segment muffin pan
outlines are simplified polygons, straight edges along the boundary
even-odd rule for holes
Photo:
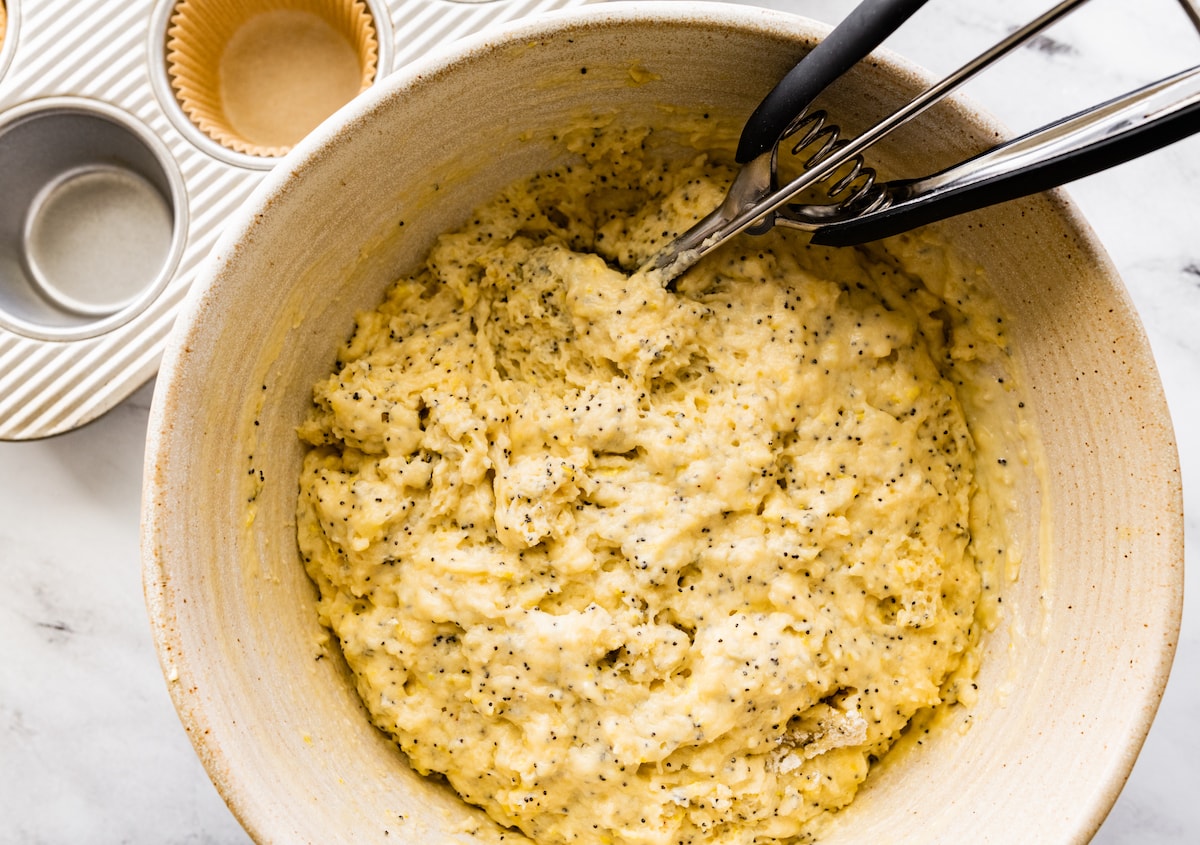
[[[175,312],[225,220],[288,149],[345,102],[431,47],[509,20],[584,3],[588,0],[495,0],[479,3],[430,0],[159,0],[134,4],[72,3],[69,11],[51,0],[0,0],[0,354],[0,440],[32,439],[69,431],[101,415],[153,376]]]

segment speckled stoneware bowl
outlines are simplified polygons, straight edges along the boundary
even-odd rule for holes
[[[341,661],[313,659],[322,636],[314,608],[315,591],[296,555],[293,514],[301,446],[293,431],[309,407],[311,386],[328,371],[358,309],[374,306],[396,273],[420,260],[433,239],[504,184],[563,158],[552,132],[582,110],[611,110],[656,124],[670,124],[672,107],[727,115],[735,127],[777,78],[827,30],[802,19],[747,7],[673,3],[596,6],[540,19],[439,53],[375,86],[290,154],[234,219],[190,297],[163,364],[151,421],[145,481],[144,558],[146,595],[164,671],[181,719],[211,777],[247,830],[260,842],[480,842],[489,836],[469,833],[482,818],[438,782],[420,778],[367,718]],[[1182,515],[1177,457],[1167,410],[1146,339],[1121,283],[1084,221],[1064,197],[1055,193],[1017,202],[944,224],[942,234],[983,267],[1010,317],[1032,417],[1044,440],[1045,473],[1021,478],[1022,516],[1016,531],[1027,549],[1019,579],[1004,586],[1005,619],[987,638],[970,729],[947,725],[882,767],[821,840],[828,843],[1084,843],[1099,826],[1127,777],[1155,711],[1172,659],[1182,602]],[[1001,130],[967,106],[950,103],[871,154],[884,171],[917,175],[979,149]],[[842,123],[860,127],[922,88],[922,72],[887,56],[855,70],[830,94]]]

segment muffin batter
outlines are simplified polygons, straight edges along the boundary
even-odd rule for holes
[[[1002,321],[962,278],[918,279],[887,253],[812,248],[781,233],[736,241],[691,270],[674,294],[631,271],[660,245],[718,203],[733,171],[704,154],[685,164],[656,160],[640,132],[594,129],[570,137],[583,162],[512,186],[435,245],[424,267],[393,285],[379,309],[362,315],[334,375],[317,385],[299,497],[299,543],[327,625],[336,633],[368,711],[422,773],[442,773],[463,798],[541,843],[757,843],[805,836],[815,819],[844,805],[913,716],[964,698],[970,686],[985,569],[971,537],[981,521],[973,443],[959,387],[961,364],[1003,354]],[[925,266],[940,266],[929,245],[907,240],[890,245]]]

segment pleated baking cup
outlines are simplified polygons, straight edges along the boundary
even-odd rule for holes
[[[371,12],[364,0],[181,0],[173,10],[167,35],[167,74],[182,110],[199,129],[223,147],[254,156],[271,157],[283,155],[328,116],[372,84],[378,72],[379,41]]]

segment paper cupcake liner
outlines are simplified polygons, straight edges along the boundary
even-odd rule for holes
[[[322,120],[372,84],[377,74],[378,42],[372,14],[363,0],[180,0],[173,12],[167,34],[167,72],[180,106],[191,121],[217,143],[241,153],[266,157],[282,156]]]

